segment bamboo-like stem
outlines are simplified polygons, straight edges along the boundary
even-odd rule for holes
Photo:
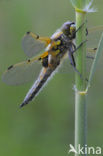
[[[86,43],[84,43],[78,50],[76,53],[77,54],[76,59],[76,66],[80,73],[81,73],[82,77],[81,79],[78,73],[76,73],[76,81],[75,98],[75,148],[77,152],[78,150],[78,145],[80,145],[80,147],[85,147],[86,143],[86,134],[87,128],[86,130],[87,120],[87,113],[86,98],[86,94],[83,94],[86,88],[86,55]],[[82,12],[76,12],[76,29],[77,29],[84,23],[83,27],[76,33],[76,43],[77,47],[84,41],[86,40],[86,13]],[[84,155],[86,156],[86,154],[79,153],[74,155],[76,156],[80,156]],[[85,151],[83,152],[85,153]]]

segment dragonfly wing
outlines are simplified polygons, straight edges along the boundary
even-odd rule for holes
[[[92,28],[91,27],[88,31],[88,33],[87,40],[88,40],[87,44],[88,48],[97,48],[101,35],[101,34],[103,31],[103,26],[97,26]]]
[[[65,54],[65,55],[62,59],[59,66],[58,71],[58,73],[64,74],[68,73],[67,74],[69,73],[69,75],[71,71],[69,70],[73,67],[70,66],[70,63],[69,59],[68,54]]]
[[[88,29],[88,30],[89,35],[90,33],[94,33],[99,31],[103,31],[103,25],[99,25],[101,26],[96,26]]]
[[[27,56],[31,57],[37,55],[37,53],[38,53],[46,47],[51,41],[52,40],[48,37],[40,37],[37,35],[31,32],[27,32],[27,34],[23,37],[22,42],[22,46],[24,51]]]
[[[36,57],[34,57],[34,58],[27,61],[22,62],[11,66],[6,70],[2,76],[2,80],[7,84],[12,85],[18,85],[23,84],[32,80],[35,80],[39,74],[40,70],[42,66],[40,62],[38,61]]]

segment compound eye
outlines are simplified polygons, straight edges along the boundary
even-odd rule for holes
[[[70,31],[71,33],[75,31],[76,30],[75,26],[71,26],[70,29]]]
[[[70,32],[71,34],[76,31],[76,27],[74,22],[73,24],[71,24],[70,28]]]
[[[67,36],[71,36],[72,34],[75,30],[75,23],[73,22],[67,22],[63,24],[62,29],[63,33]]]

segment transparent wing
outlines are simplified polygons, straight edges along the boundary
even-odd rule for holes
[[[99,31],[103,31],[103,25],[99,25],[101,26],[96,26],[88,29],[89,34],[90,33],[93,33],[94,31],[94,33]]]
[[[40,37],[37,35],[31,32],[27,32],[27,34],[23,37],[22,42],[22,47],[26,55],[30,57],[37,55],[37,53],[38,53],[46,47],[51,41],[52,40],[48,37]]]
[[[68,73],[67,74],[69,73],[70,74],[73,69],[73,68],[70,64],[70,62],[67,52],[64,57],[62,59],[58,68],[58,73],[64,74]]]
[[[62,60],[60,64],[60,67],[58,69],[58,73],[65,74],[69,74],[69,76],[72,72],[76,72],[73,67],[70,63],[70,61],[67,53],[64,58]],[[92,48],[88,48],[87,51],[87,60],[90,62],[92,62],[94,58],[95,54],[95,52],[96,50]],[[88,54],[88,52],[89,52],[89,53]],[[91,53],[90,54],[90,52],[91,52]]]
[[[101,35],[101,34],[103,31],[103,26],[98,26],[88,29],[88,33],[87,38],[88,42],[87,43],[88,48],[97,48]]]
[[[40,62],[37,59],[39,58],[35,57],[27,61],[16,64],[11,66],[6,70],[2,76],[2,80],[7,84],[12,85],[18,85],[23,84],[32,80],[35,80],[37,77],[39,73],[42,66]]]

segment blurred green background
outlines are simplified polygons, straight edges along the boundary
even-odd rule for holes
[[[5,85],[1,80],[0,82],[0,156],[35,156],[47,156],[45,155],[54,156],[52,155],[68,156],[69,144],[74,144],[74,93],[73,89],[74,81],[74,72],[70,65],[68,74],[56,74],[35,100],[25,107],[19,110],[19,106],[28,90],[31,86],[33,82],[27,84],[22,86],[9,86]],[[75,20],[75,15],[74,10],[70,4],[69,0],[51,0],[53,1],[45,0],[0,0],[0,76],[3,72],[8,66],[27,59],[21,47],[21,40],[26,31],[32,31],[43,36],[51,36],[65,21],[70,20]],[[103,148],[103,56],[102,56],[98,65],[88,96],[88,146],[99,146]],[[98,12],[88,15],[88,26],[103,25],[103,0],[95,1],[95,7],[98,8]]]

